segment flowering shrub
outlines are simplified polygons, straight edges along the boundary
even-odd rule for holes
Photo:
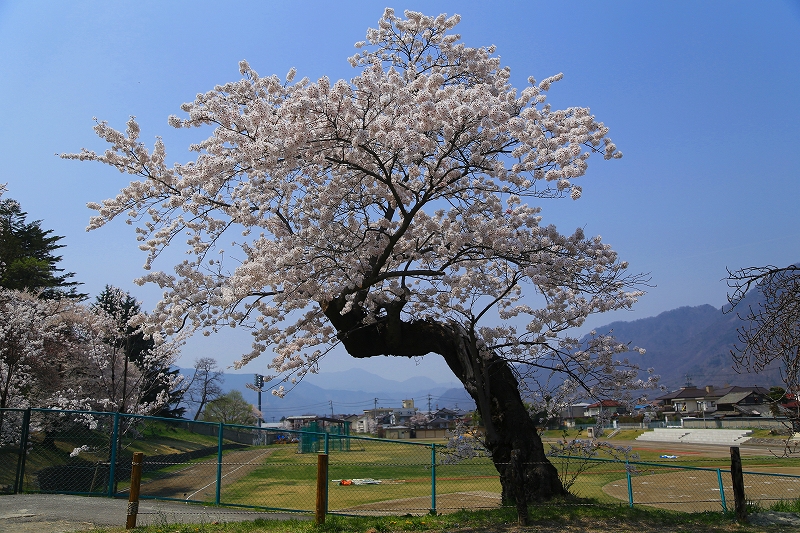
[[[595,439],[569,439],[565,430],[562,438],[554,443],[549,443],[548,457],[560,457],[559,468],[559,476],[565,489],[570,490],[580,475],[603,463],[593,459],[607,459],[619,462],[624,462],[626,470],[631,474],[638,473],[634,465],[629,464],[629,461],[635,461],[639,459],[639,455],[632,452],[632,447],[618,446],[605,441],[599,441]]]

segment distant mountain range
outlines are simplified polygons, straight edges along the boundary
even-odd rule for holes
[[[615,322],[595,330],[601,333],[612,331],[617,340],[647,349],[644,356],[634,355],[630,358],[645,369],[652,366],[661,377],[661,383],[672,391],[689,382],[698,387],[709,385],[721,386],[727,384],[746,386],[758,385],[767,387],[780,384],[780,372],[776,369],[758,374],[744,372],[739,374],[734,368],[731,353],[737,342],[737,328],[746,324],[734,312],[722,313],[728,307],[716,308],[708,304],[694,307],[683,307],[665,312],[653,317],[627,322]],[[751,291],[737,308],[743,315],[750,305],[754,307],[760,303],[760,294]]]
[[[268,391],[262,392],[262,411],[267,422],[278,420],[283,416],[310,414],[324,415],[361,414],[364,410],[376,407],[401,407],[403,400],[412,399],[420,410],[427,411],[429,399],[431,409],[444,408],[474,409],[474,403],[459,382],[437,382],[430,378],[422,376],[399,381],[388,379],[361,369],[355,368],[350,370],[307,375],[294,389],[283,398],[275,397]],[[253,374],[225,374],[224,391],[240,390],[248,402],[257,405],[257,393],[246,386],[253,382]],[[192,375],[192,369],[181,369],[183,375]],[[285,389],[289,389],[290,385],[284,384]]]
[[[737,327],[744,325],[735,312],[727,313],[710,305],[672,309],[653,317],[628,322],[620,321],[595,329],[600,333],[613,332],[617,340],[647,349],[643,356],[633,354],[629,357],[644,369],[651,367],[661,376],[661,384],[672,391],[689,382],[698,387],[707,385],[722,386],[728,384],[744,386],[758,385],[767,387],[780,384],[780,373],[776,370],[759,374],[738,373],[734,370],[730,353],[737,340]],[[425,376],[398,381],[383,377],[356,368],[344,371],[310,374],[282,399],[267,392],[262,394],[262,411],[267,422],[288,415],[311,414],[355,414],[374,407],[400,407],[402,400],[413,399],[420,410],[441,408],[474,409],[474,403],[460,384],[455,381],[442,383]],[[241,390],[248,401],[257,404],[257,393],[245,386],[253,380],[252,374],[225,374],[224,390]],[[757,306],[759,295],[754,293],[747,296],[739,305],[745,311],[749,305]],[[183,368],[182,373],[191,375],[191,370]],[[651,391],[651,398],[660,395]]]

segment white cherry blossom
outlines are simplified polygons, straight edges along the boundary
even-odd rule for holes
[[[639,277],[626,275],[627,264],[599,237],[586,237],[580,228],[569,235],[543,223],[539,201],[570,197],[577,201],[588,187],[582,184],[592,153],[608,160],[621,157],[604,126],[584,107],[553,109],[546,101],[546,92],[564,76],[556,74],[518,90],[510,84],[510,69],[502,65],[494,47],[468,48],[453,31],[460,17],[431,17],[408,11],[402,19],[389,8],[349,61],[357,72],[351,80],[297,79],[295,68],[284,77],[259,75],[246,60],[239,64],[242,80],[221,84],[181,106],[184,115],[169,117],[169,125],[180,128],[210,127],[210,136],[190,147],[196,154],[190,162],[168,165],[160,138],[150,150],[138,139],[140,128],[132,116],[124,133],[100,120],[93,129],[109,146],[103,153],[86,149],[63,158],[102,162],[137,177],[115,197],[89,206],[97,211],[88,228],[96,229],[118,217],[136,225],[140,248],[148,254],[141,283],[156,283],[165,294],[149,317],[148,332],[250,327],[254,346],[239,364],[272,351],[271,369],[298,377],[317,368],[321,357],[339,343],[354,357],[442,355],[476,400],[487,427],[487,445],[501,471],[505,497],[514,498],[500,465],[508,463],[512,432],[530,432],[526,422],[513,429],[507,424],[525,411],[516,385],[530,398],[549,396],[531,389],[536,379],[551,381],[559,394],[622,395],[626,389],[653,384],[639,381],[637,367],[620,356],[628,347],[607,336],[596,336],[584,347],[568,333],[593,313],[630,307],[641,294]],[[184,239],[188,256],[170,272],[153,269],[162,251]],[[500,386],[514,388],[507,413],[497,411],[490,400]],[[525,493],[546,497],[560,491],[539,468],[540,487]],[[522,453],[530,461],[546,461],[543,451]],[[497,375],[485,374],[488,368],[503,370]]]

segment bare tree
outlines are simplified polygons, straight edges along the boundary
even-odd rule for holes
[[[222,390],[221,385],[224,381],[224,374],[218,367],[217,359],[205,357],[195,361],[194,368],[194,373],[192,377],[188,382],[184,390],[184,402],[188,404],[196,405],[196,410],[193,420],[198,420],[204,408],[209,402],[213,401],[222,395]]]
[[[738,329],[738,343],[732,353],[735,370],[758,373],[778,366],[786,391],[797,399],[800,392],[800,265],[781,267],[769,265],[761,267],[750,267],[734,271],[728,270],[728,284],[733,290],[728,297],[732,312],[752,289],[760,293],[761,301],[737,312],[738,316],[746,322]],[[783,409],[783,413],[790,418],[794,432],[800,430],[800,417],[797,413]]]

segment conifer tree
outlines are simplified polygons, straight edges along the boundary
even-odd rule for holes
[[[71,280],[75,273],[64,273],[64,269],[57,267],[62,258],[54,253],[65,246],[59,242],[64,238],[53,234],[53,230],[44,230],[41,226],[41,220],[30,222],[26,221],[27,213],[22,210],[18,201],[6,198],[0,200],[0,287],[15,290],[26,290],[39,293],[40,297],[48,299],[56,299],[64,296],[81,299],[87,295],[76,292],[76,287],[81,283]]]

